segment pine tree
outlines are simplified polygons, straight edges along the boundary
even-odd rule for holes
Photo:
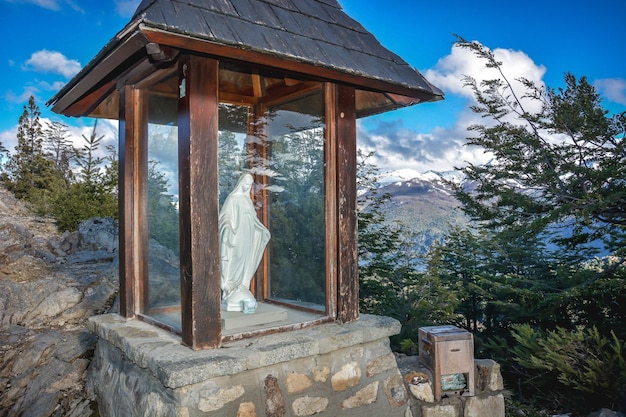
[[[468,138],[468,144],[481,147],[494,155],[494,163],[484,166],[469,165],[464,171],[468,179],[476,183],[476,189],[469,193],[458,186],[457,196],[463,204],[464,211],[473,218],[496,230],[502,228],[540,234],[571,257],[569,263],[576,263],[590,258],[598,249],[597,242],[602,242],[608,251],[622,251],[626,243],[626,182],[626,113],[610,116],[602,106],[600,96],[584,77],[578,79],[571,74],[565,74],[565,88],[556,89],[544,88],[526,79],[518,80],[526,91],[516,91],[491,51],[478,43],[459,39],[458,46],[472,51],[485,62],[486,67],[495,69],[500,77],[479,82],[467,76],[464,83],[472,89],[478,104],[471,109],[486,122],[468,128],[474,135]],[[531,104],[541,109],[535,112],[530,111]],[[564,235],[563,230],[572,232]]]
[[[71,162],[75,156],[76,152],[69,137],[67,126],[59,122],[52,122],[44,131],[44,149],[51,156],[55,169],[62,174],[68,186],[73,179],[73,173],[71,169]]]
[[[104,135],[98,136],[97,133],[97,119],[95,119],[92,132],[88,139],[85,135],[81,135],[84,141],[83,147],[78,150],[76,154],[76,161],[80,170],[80,177],[85,186],[89,189],[94,189],[100,182],[100,167],[102,163],[102,159],[97,156],[97,152]]]
[[[84,144],[82,148],[73,150],[75,162],[78,168],[77,178],[62,192],[58,193],[54,201],[53,213],[57,226],[61,230],[75,230],[81,222],[92,217],[117,217],[117,161],[115,148],[107,147],[108,153],[105,157],[97,156],[100,144],[104,136],[98,136],[96,119],[90,137],[83,136]],[[102,166],[108,161],[108,165]]]
[[[527,396],[545,400],[545,388],[565,399],[584,398],[578,393],[567,390],[576,388],[582,373],[562,371],[571,364],[580,369],[581,355],[588,351],[598,357],[611,354],[603,341],[600,347],[595,342],[613,337],[617,345],[623,344],[626,294],[626,182],[626,113],[610,116],[602,106],[599,95],[585,77],[577,78],[570,74],[565,74],[565,88],[544,88],[526,79],[518,79],[523,91],[516,90],[492,52],[481,44],[459,38],[457,46],[471,50],[497,77],[480,82],[466,77],[465,84],[473,91],[477,104],[471,108],[483,121],[470,127],[469,145],[479,146],[494,156],[492,163],[484,166],[470,165],[463,170],[467,178],[476,186],[470,191],[457,186],[456,195],[480,232],[473,236],[474,244],[466,247],[456,245],[464,240],[449,240],[449,253],[458,258],[442,259],[437,270],[455,273],[469,296],[466,300],[476,299],[478,309],[465,308],[475,319],[479,329],[496,336],[482,345],[493,354],[500,354],[503,367],[543,385]],[[558,335],[550,348],[561,349],[558,353],[546,350],[540,354],[554,358],[555,370],[537,372],[537,358],[525,362],[516,346],[525,345],[532,354],[542,344],[532,332],[536,329]],[[595,390],[593,400],[601,398],[597,390],[604,388],[590,376],[605,374],[604,364],[598,374],[595,363],[586,384]],[[567,338],[586,333],[594,337],[580,339],[573,350],[562,349],[573,345]],[[562,388],[545,379],[555,378],[557,369]],[[509,329],[522,329],[521,323],[527,331],[522,335]],[[525,389],[532,390],[533,384],[524,384]],[[614,399],[616,393],[607,393]]]
[[[389,223],[385,217],[385,207],[392,198],[388,193],[380,193],[379,179],[380,175],[377,167],[369,162],[373,153],[365,154],[358,150],[357,185],[359,192],[357,204],[360,312],[389,316],[398,319],[403,326],[400,334],[392,338],[393,348],[412,353],[417,349],[416,341],[419,327],[444,322],[450,323],[454,320],[455,294],[444,287],[442,280],[435,274],[429,274],[420,270],[420,257],[414,249],[414,242],[421,237],[408,232],[401,223]]]
[[[24,110],[18,121],[17,144],[15,148],[15,152],[9,159],[7,166],[8,179],[7,186],[18,198],[28,200],[34,198],[37,193],[35,189],[48,190],[58,177],[54,171],[53,162],[45,156],[43,145],[43,130],[40,118],[40,111],[33,96],[30,96],[28,104],[24,106]]]

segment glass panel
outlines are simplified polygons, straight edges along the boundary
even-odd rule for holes
[[[227,196],[234,188],[239,178],[245,169],[246,154],[247,146],[246,133],[248,129],[249,109],[247,106],[240,106],[225,104],[219,104],[219,111],[218,162],[219,187],[219,207],[221,208]]]
[[[271,233],[266,253],[266,260],[258,269],[266,280],[268,298],[294,305],[324,312],[326,302],[325,220],[323,95],[321,89],[298,98],[272,107],[261,117],[255,118],[248,106],[220,104],[219,158],[220,208],[244,172],[253,174],[252,200],[259,218]]]
[[[271,232],[269,270],[269,298],[288,301],[298,305],[324,310],[326,301],[325,217],[324,160],[324,145],[323,96],[321,91],[271,108],[266,115],[267,155],[261,166],[257,166],[265,179],[269,220],[269,228]]]
[[[178,192],[178,130],[176,125],[177,119],[177,96],[162,93],[166,84],[160,84],[151,88],[148,97],[147,155],[148,159],[147,186],[147,225],[149,233],[148,266],[148,314],[180,330],[181,324],[180,305],[181,301],[180,278],[180,254]]]

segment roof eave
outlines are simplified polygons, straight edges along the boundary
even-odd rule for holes
[[[138,29],[140,21],[132,21],[104,46],[92,60],[86,65],[47,102],[46,106],[52,106],[52,112],[72,116],[84,116],[87,114],[67,114],[66,110],[88,95],[102,88],[108,78],[125,62],[143,48],[149,42]]]
[[[230,45],[195,36],[192,34],[172,31],[172,27],[165,27],[147,22],[141,22],[140,31],[152,42],[177,48],[186,49],[241,61],[270,66],[329,80],[353,85],[368,90],[372,90],[384,93],[390,93],[408,97],[419,98],[419,102],[436,101],[443,99],[444,93],[438,88],[427,82],[427,87],[412,86],[404,83],[370,77],[364,74],[341,68],[313,64],[293,56],[265,50],[256,50],[240,44]]]
[[[380,92],[390,98],[392,103],[383,108],[366,110],[360,113],[360,117],[420,103],[442,100],[444,96],[443,92],[429,83],[427,88],[413,86],[370,77],[356,72],[351,72],[344,69],[318,65],[293,57],[267,51],[258,51],[238,45],[230,45],[192,36],[191,34],[172,32],[170,28],[163,28],[138,18],[130,23],[120,32],[72,79],[55,95],[47,103],[55,113],[78,117],[90,115],[92,111],[110,95],[115,92],[115,76],[120,74],[123,67],[134,65],[129,60],[138,60],[147,56],[146,45],[153,43],[261,65],[285,70],[335,82],[352,85],[359,89]]]

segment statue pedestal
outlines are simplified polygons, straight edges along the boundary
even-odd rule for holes
[[[271,324],[281,322],[287,320],[288,316],[286,309],[269,304],[262,303],[258,303],[255,313],[249,314],[233,311],[221,311],[222,323],[222,330],[228,330],[250,328],[257,326]]]
[[[194,351],[182,345],[179,337],[139,320],[128,320],[113,314],[89,318],[89,327],[99,338],[88,377],[88,388],[97,399],[99,414],[104,417],[129,416],[172,417],[274,416],[293,417],[373,416],[404,417],[409,405],[409,394],[389,346],[389,336],[399,333],[401,325],[395,319],[361,314],[359,320],[345,324],[327,323],[291,331],[226,342],[222,348]],[[289,322],[299,315],[289,310]]]

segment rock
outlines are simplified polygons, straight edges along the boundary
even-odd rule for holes
[[[86,373],[93,355],[96,339],[86,328],[86,320],[92,315],[111,311],[118,289],[117,236],[117,223],[111,219],[92,219],[80,227],[80,232],[59,234],[51,221],[31,215],[25,207],[0,186],[0,416],[60,417],[79,417],[92,415],[96,407],[85,386]]]
[[[80,232],[75,232],[71,233],[67,232],[63,235],[63,239],[59,247],[63,252],[68,253],[72,253],[78,251],[80,246],[81,236]]]
[[[110,253],[117,252],[118,246],[118,239],[119,233],[117,221],[109,217],[105,218],[92,218],[83,222],[79,225],[78,230],[81,236],[81,250],[105,250]]]
[[[434,394],[432,388],[431,382],[422,382],[424,383],[412,384],[408,384],[410,391],[415,398],[421,401],[429,403],[434,403]]]

